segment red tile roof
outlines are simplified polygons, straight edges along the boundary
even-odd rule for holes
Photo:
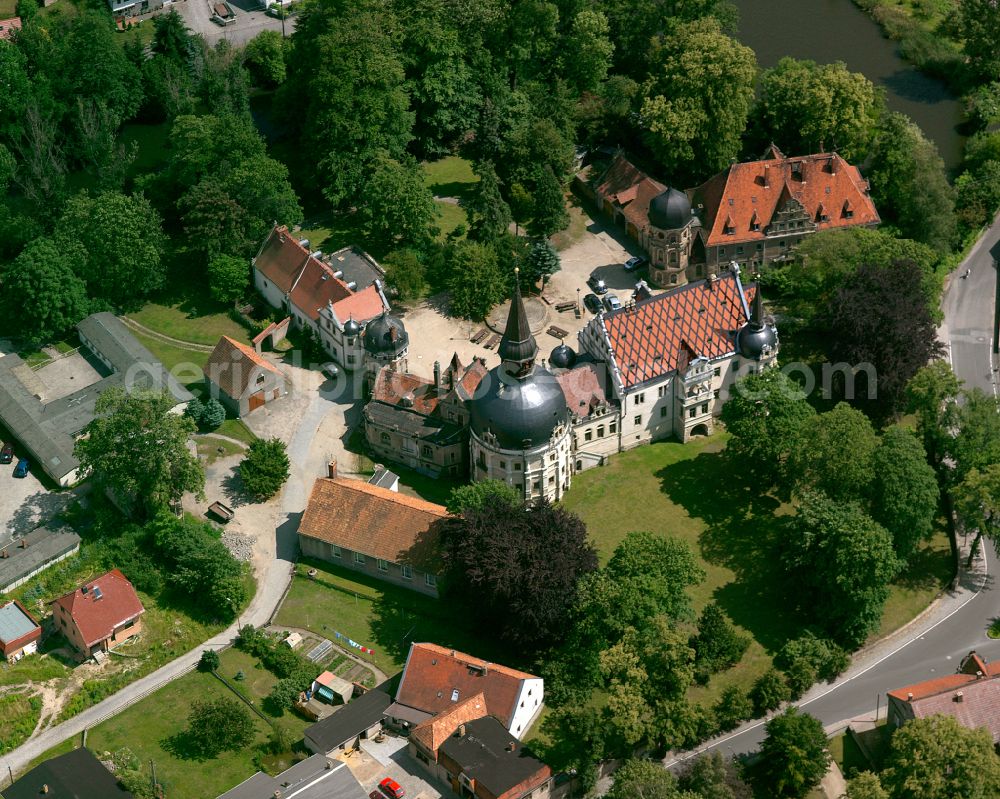
[[[489,713],[484,695],[481,692],[442,712],[413,728],[411,732],[411,738],[417,741],[428,751],[436,755],[438,749],[445,740],[458,730],[459,726],[474,720],[487,716]]]
[[[880,218],[868,193],[868,185],[857,167],[849,164],[836,153],[825,153],[792,158],[777,158],[734,164],[691,192],[694,207],[704,206],[697,210],[708,246],[763,240],[773,216],[791,197],[801,203],[818,230],[877,224]],[[752,220],[760,224],[760,230],[751,229]],[[821,220],[821,210],[829,217],[826,221]],[[724,232],[727,226],[733,229],[732,235]]]
[[[14,31],[22,29],[22,21],[20,17],[12,17],[14,18],[0,19],[0,40],[9,40],[13,38]]]
[[[607,402],[607,396],[602,382],[603,371],[590,362],[578,365],[572,369],[557,374],[557,379],[565,397],[567,406],[570,412],[582,418],[587,417],[598,406]]]
[[[388,305],[384,301],[383,297],[376,286],[373,284],[343,299],[333,301],[333,310],[338,320],[345,322],[351,318],[362,324],[378,316],[388,309]]]
[[[315,483],[299,527],[300,534],[370,556],[399,564],[413,565],[435,574],[439,564],[436,548],[439,525],[449,517],[445,507],[357,480],[320,478]]]
[[[435,413],[441,400],[448,396],[453,389],[463,401],[470,398],[488,371],[482,361],[475,359],[467,367],[463,367],[456,353],[447,366],[442,369],[442,391],[437,391],[432,380],[410,373],[399,372],[389,368],[384,368],[379,371],[372,389],[372,399],[396,406],[405,397],[412,399],[414,410],[428,416]]]
[[[413,643],[411,647],[396,696],[396,702],[426,712],[437,714],[450,709],[465,698],[483,694],[491,713],[508,728],[515,713],[517,700],[523,681],[536,678],[532,675],[507,667],[494,664],[448,648],[428,643]]]
[[[612,368],[617,368],[623,388],[628,388],[668,373],[686,365],[692,351],[698,356],[714,359],[734,353],[734,333],[747,321],[734,274],[725,274],[711,283],[707,280],[698,281],[639,302],[634,305],[602,316],[601,320],[611,346],[613,358]],[[748,304],[752,301],[756,288],[748,285],[744,290]]]
[[[283,378],[280,371],[250,346],[242,344],[227,336],[222,336],[217,344],[203,370],[206,376],[230,397],[238,400],[246,390],[252,377],[256,372],[256,367],[261,367]]]
[[[309,257],[289,296],[291,302],[312,320],[316,321],[319,317],[319,311],[329,303],[337,303],[352,296],[352,292],[344,282],[335,276],[332,269],[316,258]],[[379,313],[381,313],[381,300],[379,300]]]
[[[254,266],[282,292],[288,293],[291,289],[303,268],[309,255],[309,251],[298,243],[297,239],[289,232],[286,226],[277,226],[270,233],[255,261]]]
[[[596,190],[599,198],[608,198],[618,205],[626,219],[641,229],[648,225],[648,208],[653,199],[666,190],[666,186],[651,178],[644,173],[619,153],[600,179],[600,183]]]
[[[83,586],[56,599],[52,602],[61,606],[76,624],[87,648],[110,637],[116,627],[133,620],[145,611],[132,585],[118,568],[112,570]],[[99,594],[94,589],[99,589]]]

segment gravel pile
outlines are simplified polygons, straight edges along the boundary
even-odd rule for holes
[[[251,560],[255,539],[233,531],[227,530],[222,533],[222,541],[236,559],[242,562],[247,562]]]

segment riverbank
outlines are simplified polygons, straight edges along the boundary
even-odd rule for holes
[[[944,81],[955,94],[960,96],[968,91],[964,54],[960,44],[946,35],[942,30],[943,24],[952,10],[950,3],[919,3],[909,0],[900,4],[895,0],[851,0],[855,5],[878,24],[886,38],[897,43],[900,57],[912,64],[926,74]]]

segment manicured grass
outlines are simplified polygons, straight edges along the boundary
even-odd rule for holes
[[[203,368],[207,362],[210,353],[186,349],[173,345],[132,330],[134,336],[157,358],[162,362],[181,384],[191,389],[201,387],[204,380]]]
[[[0,754],[10,751],[18,747],[30,736],[38,722],[41,713],[42,703],[40,698],[26,693],[11,693],[0,697]]]
[[[457,205],[441,201],[436,202],[440,214],[436,222],[440,232],[438,238],[443,241],[460,225],[468,225],[468,218],[464,209]]]
[[[689,592],[696,613],[714,599],[733,621],[755,638],[742,662],[732,670],[714,676],[707,687],[693,687],[690,696],[695,701],[713,701],[726,686],[735,684],[747,687],[771,665],[771,657],[810,622],[808,608],[798,608],[798,598],[788,582],[780,551],[784,528],[783,519],[792,509],[748,485],[738,467],[723,455],[724,434],[686,444],[661,442],[620,454],[607,465],[576,475],[563,505],[582,516],[603,563],[628,531],[643,530],[680,539],[690,545],[707,577]],[[925,608],[951,577],[951,557],[943,533],[939,533],[916,557],[908,573],[893,586],[879,635],[901,626]]]
[[[584,211],[576,197],[570,196],[568,200],[567,210],[570,218],[570,223],[566,229],[555,234],[551,238],[551,242],[556,249],[561,251],[568,248],[582,239],[592,218]]]
[[[226,335],[241,342],[247,342],[249,338],[247,330],[229,316],[224,308],[203,300],[196,305],[192,301],[173,305],[149,303],[140,310],[129,315],[133,320],[155,332],[186,342],[205,345],[215,345],[221,336]]]
[[[244,452],[244,447],[232,442],[208,436],[197,435],[194,439],[196,442],[199,456],[205,458],[206,463],[210,464],[221,458],[229,457]]]
[[[125,31],[117,32],[117,37],[123,48],[133,40],[137,40],[144,46],[150,43],[153,39],[155,30],[151,19],[147,19],[139,22],[133,22],[132,26]]]
[[[426,162],[421,165],[424,172],[426,184],[436,196],[447,197],[462,197],[467,195],[472,185],[478,182],[479,178],[473,173],[471,162],[458,156],[449,156],[432,162]]]
[[[253,764],[254,747],[234,752],[225,752],[212,760],[203,761],[191,756],[177,737],[185,728],[193,702],[233,697],[233,693],[211,674],[194,672],[175,681],[114,717],[90,730],[87,740],[88,747],[100,756],[128,746],[146,767],[151,759],[154,763],[158,779],[164,784],[167,796],[194,799],[212,799],[251,776],[256,770]],[[265,742],[271,728],[261,719],[253,715],[258,744]]]
[[[245,423],[238,419],[226,419],[214,432],[243,442],[248,445],[252,443],[257,438],[251,430],[247,427]]]
[[[295,578],[275,620],[276,624],[304,628],[332,640],[335,631],[375,650],[374,657],[355,652],[391,676],[403,666],[410,643],[425,641],[453,647],[472,654],[512,665],[510,651],[501,651],[486,631],[476,631],[466,608],[435,599],[358,574],[339,566],[306,559],[298,564]],[[319,572],[314,581],[304,575],[312,567]]]

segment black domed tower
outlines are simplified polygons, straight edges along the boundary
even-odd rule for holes
[[[365,324],[362,340],[364,349],[365,375],[365,385],[366,391],[371,387],[381,367],[389,366],[398,371],[403,372],[407,371],[408,336],[402,321],[386,312]]]
[[[763,313],[763,306],[762,293],[758,284],[755,293],[751,308],[750,320],[736,333],[736,348],[740,356],[764,365],[769,365],[776,357],[779,345],[777,331],[774,325],[765,320]]]
[[[680,286],[687,282],[687,271],[694,234],[694,218],[689,197],[682,191],[669,187],[650,202],[647,217],[648,223],[643,242],[650,256],[649,274],[651,282],[660,287]]]
[[[569,485],[571,468],[569,413],[561,387],[553,374],[535,363],[538,350],[536,341],[531,333],[519,287],[515,284],[510,311],[498,351],[502,361],[483,380],[470,403],[472,480],[500,479],[520,489],[526,499],[558,499]]]

